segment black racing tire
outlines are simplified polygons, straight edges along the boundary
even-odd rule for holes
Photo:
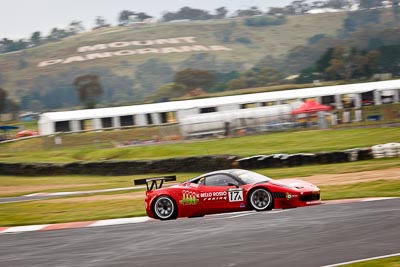
[[[165,220],[172,220],[177,218],[178,214],[178,208],[176,202],[170,197],[166,195],[163,195],[158,197],[153,201],[152,208],[154,214],[156,219]]]
[[[272,210],[273,206],[274,206],[272,194],[267,189],[260,187],[258,187],[253,189],[249,192],[247,201],[250,208],[257,211],[261,211]]]

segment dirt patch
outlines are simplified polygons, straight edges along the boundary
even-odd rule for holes
[[[319,186],[326,185],[336,185],[356,183],[363,182],[367,182],[379,180],[396,180],[400,179],[400,168],[389,168],[391,169],[378,170],[366,171],[353,173],[335,174],[322,174],[299,178],[299,179],[307,181]]]

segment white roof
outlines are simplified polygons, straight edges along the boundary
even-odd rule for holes
[[[41,119],[53,121],[61,121],[80,120],[96,118],[113,117],[128,115],[144,114],[151,113],[166,112],[189,109],[207,107],[214,107],[232,104],[240,104],[271,101],[291,99],[298,99],[322,96],[346,94],[359,93],[375,90],[400,89],[400,80],[383,81],[364,83],[318,87],[269,92],[258,93],[198,99],[177,101],[158,103],[137,105],[105,108],[90,109],[43,113]]]

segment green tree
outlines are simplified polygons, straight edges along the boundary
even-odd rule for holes
[[[392,0],[392,11],[394,16],[397,21],[400,20],[400,5],[399,7],[400,1],[398,0]]]
[[[378,9],[369,9],[367,10],[361,10],[353,12],[350,12],[344,21],[343,27],[345,33],[353,32],[359,29],[371,29],[376,28],[380,26],[380,21],[381,11]]]
[[[360,3],[360,7],[363,8],[369,9],[370,8],[380,7],[382,4],[381,5],[381,0],[360,0],[359,3]]]
[[[236,29],[236,22],[232,22],[230,23],[225,25],[221,27],[221,29],[215,31],[214,34],[215,38],[219,41],[224,43],[228,43],[231,42],[232,38],[232,35],[235,33]]]
[[[330,0],[326,2],[326,7],[328,7],[336,9],[341,9],[350,3],[348,2],[350,1],[344,0]]]
[[[6,106],[7,95],[8,95],[6,90],[2,88],[0,88],[0,114],[5,110]]]
[[[138,66],[135,73],[135,78],[138,84],[139,84],[146,94],[152,93],[166,83],[172,82],[174,78],[174,72],[171,66],[167,63],[158,59],[153,58],[148,60],[144,63]]]
[[[324,70],[333,77],[340,78],[347,80],[358,77],[369,77],[373,74],[375,69],[375,65],[380,53],[379,51],[373,50],[368,52],[360,51],[356,48],[351,48],[344,46],[338,46],[333,49],[332,57],[329,62],[329,66]]]
[[[129,20],[129,17],[133,15],[134,15],[136,14],[132,11],[126,10],[122,10],[124,11],[121,11],[119,15],[118,20],[120,24],[124,25],[128,24]]]
[[[261,12],[257,6],[253,6],[248,9],[242,10],[238,10],[236,11],[236,15],[240,17],[251,16],[262,15],[262,10]]]
[[[110,26],[104,18],[100,16],[97,16],[95,20],[95,27],[96,29],[104,27],[108,27]]]
[[[183,61],[180,65],[180,69],[192,68],[193,69],[203,69],[214,70],[218,68],[217,64],[216,63],[216,56],[208,53],[197,53],[192,55]]]
[[[285,23],[286,22],[286,18],[282,16],[277,16],[266,15],[262,16],[259,16],[247,18],[244,22],[246,26],[253,27],[262,27],[276,25],[280,25]]]
[[[33,33],[30,39],[32,44],[34,44],[36,46],[40,44],[41,40],[41,33],[38,31],[37,31]]]
[[[228,83],[228,88],[229,90],[233,90],[247,88],[247,83],[245,79],[243,78],[239,78],[231,80]]]
[[[216,19],[221,19],[225,18],[228,12],[229,11],[225,8],[227,7],[219,7],[221,8],[217,8],[215,11],[216,15],[215,16]]]
[[[132,16],[136,16],[138,20],[142,21],[149,18],[151,18],[153,17],[143,12],[141,12],[137,13],[132,11],[126,10],[124,10],[120,12],[118,20],[121,26],[122,25],[127,25],[129,22],[129,17]]]
[[[353,59],[354,53],[352,53],[348,47],[343,46],[339,46],[334,48],[331,60],[330,61],[330,65],[324,70],[328,73],[340,79],[350,80],[353,74],[354,68],[354,63]]]
[[[184,85],[175,83],[176,82],[171,82],[173,83],[168,83],[164,85],[152,95],[148,99],[155,100],[159,100],[164,99],[175,98],[183,96],[188,92],[187,88]]]
[[[138,18],[138,19],[142,21],[150,18],[154,18],[153,17],[143,12],[140,12],[135,14]]]
[[[69,36],[72,34],[67,32],[63,29],[53,28],[47,38],[50,41],[57,41]]]
[[[268,13],[266,14],[273,15],[282,15],[286,14],[286,9],[282,7],[270,7]]]
[[[189,92],[190,91],[197,88],[201,88],[207,91],[210,88],[214,85],[216,78],[213,72],[206,70],[199,70],[188,68],[183,70],[176,73],[175,78],[175,83],[185,85]]]
[[[311,45],[315,44],[322,39],[326,37],[326,34],[317,34],[308,39],[308,44]]]
[[[86,108],[90,109],[95,107],[98,101],[98,98],[103,94],[103,90],[99,80],[99,77],[96,75],[84,75],[76,78],[73,83],[78,93],[80,101],[84,104]]]
[[[68,32],[72,34],[77,34],[84,31],[85,29],[85,28],[82,23],[82,21],[77,21],[75,20],[71,22],[68,27]]]
[[[19,115],[20,107],[16,102],[10,99],[9,98],[6,102],[6,109],[10,114],[11,112],[12,120],[17,120]]]
[[[210,12],[203,10],[199,9],[195,9],[185,6],[187,7],[183,7],[177,12],[168,12],[163,15],[162,18],[163,21],[182,20],[186,19],[191,20],[207,20],[212,18],[213,16],[208,13]]]
[[[392,45],[388,46],[383,46],[379,48],[380,55],[379,56],[377,60],[376,67],[381,73],[387,72],[391,73],[396,76],[400,76],[400,64],[399,66],[400,58],[400,45]]]
[[[28,42],[27,42],[22,39],[16,41],[5,38],[3,38],[0,42],[0,52],[6,53],[9,52],[18,51],[24,49],[28,46]]]

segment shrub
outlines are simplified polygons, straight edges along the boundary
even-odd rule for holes
[[[251,27],[262,27],[276,25],[281,25],[285,23],[286,22],[286,18],[284,17],[278,16],[280,17],[267,15],[265,16],[259,16],[247,18],[245,21],[245,25]]]

